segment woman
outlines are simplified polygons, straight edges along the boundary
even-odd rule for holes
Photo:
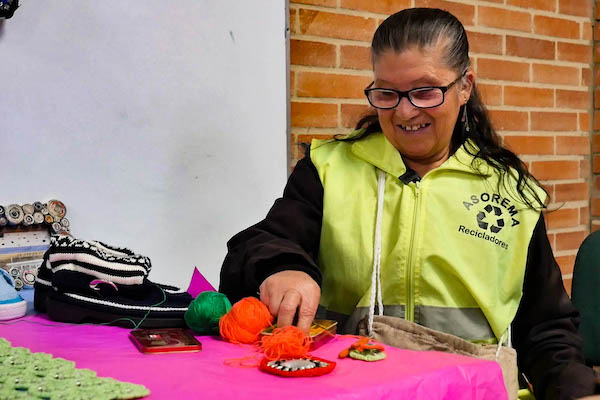
[[[478,342],[495,343],[512,331],[520,369],[532,380],[537,398],[569,398],[593,392],[593,372],[583,365],[578,327],[579,317],[566,294],[546,234],[541,211],[547,196],[515,154],[503,148],[477,92],[474,74],[469,65],[467,36],[461,23],[451,14],[437,9],[408,9],[391,16],[377,29],[372,42],[374,81],[364,92],[378,115],[361,121],[359,130],[345,138],[331,141],[313,141],[309,156],[297,163],[282,197],[276,201],[265,220],[231,238],[221,275],[221,290],[233,300],[258,293],[281,327],[292,323],[297,312],[297,326],[307,332],[314,315],[338,320],[342,331],[351,332],[366,315],[371,323],[375,309],[431,328]]]

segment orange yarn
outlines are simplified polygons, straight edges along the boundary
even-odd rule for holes
[[[220,319],[219,324],[220,333],[224,340],[237,344],[256,344],[258,350],[264,353],[266,359],[275,360],[283,358],[292,358],[307,357],[312,339],[295,326],[290,326],[275,329],[271,335],[267,335],[260,339],[261,332],[266,328],[272,325],[273,317],[264,304],[254,297],[246,297],[235,303],[230,311]],[[239,367],[250,367],[257,366],[259,362],[256,358],[247,356],[239,359],[224,360],[226,364]]]
[[[266,328],[271,325],[273,321],[273,317],[266,306],[259,300],[253,297],[246,297],[235,303],[230,311],[219,320],[219,328],[221,336],[226,340],[232,343],[241,344],[248,344],[257,342],[260,337],[260,333]]]
[[[272,335],[264,336],[260,341],[259,346],[264,353],[266,358],[270,360],[276,360],[284,358],[293,358],[306,357],[310,347],[312,339],[295,326],[287,326],[282,328],[278,328],[274,330]]]

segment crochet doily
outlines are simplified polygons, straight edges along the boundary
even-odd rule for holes
[[[95,376],[97,372],[87,369],[77,369],[74,362],[59,358],[54,358],[51,354],[43,353],[32,353],[29,349],[21,347],[12,347],[9,341],[0,337],[0,399],[51,399],[78,400],[89,399],[99,400],[122,399],[134,399],[147,396],[150,392],[145,386],[118,381],[114,379]]]

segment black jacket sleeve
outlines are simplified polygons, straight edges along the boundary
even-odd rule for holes
[[[262,281],[272,274],[285,270],[298,270],[308,273],[320,286],[321,275],[316,263],[320,239],[323,203],[323,188],[317,171],[310,159],[307,157],[298,162],[290,176],[282,197],[277,199],[264,220],[234,236],[228,243],[228,251],[221,270],[219,290],[233,303],[244,297],[257,295],[258,288]]]
[[[595,378],[594,371],[585,365],[582,349],[583,345],[582,339],[578,331],[580,316],[564,289],[560,271],[556,263],[548,240],[543,216],[540,217],[529,245],[522,300],[513,324],[513,343],[518,355],[518,367],[527,377],[533,386],[535,395],[538,400],[553,399],[574,399],[595,393]]]

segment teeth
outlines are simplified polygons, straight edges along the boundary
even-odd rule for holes
[[[411,131],[417,130],[422,128],[426,127],[426,124],[419,124],[421,125],[407,126],[400,125],[404,130]]]

